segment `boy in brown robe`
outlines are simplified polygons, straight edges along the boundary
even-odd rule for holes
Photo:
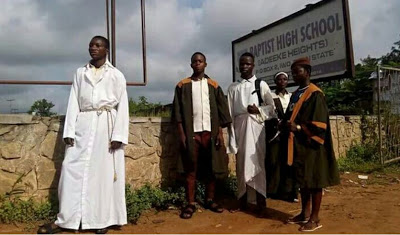
[[[191,58],[191,66],[193,70],[193,74],[189,77],[182,80],[176,85],[173,107],[172,120],[176,122],[178,130],[182,153],[181,155],[183,168],[186,178],[186,196],[188,204],[182,211],[181,218],[185,219],[189,219],[195,211],[195,193],[196,179],[198,176],[204,180],[206,185],[206,198],[204,207],[220,214],[223,210],[218,204],[214,202],[214,196],[216,179],[227,176],[228,170],[228,162],[221,129],[231,123],[231,118],[228,109],[227,101],[221,88],[216,81],[208,77],[205,73],[205,69],[207,65],[205,56],[200,52],[195,52]]]

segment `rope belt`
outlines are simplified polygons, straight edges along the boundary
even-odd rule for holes
[[[90,109],[81,110],[81,112],[91,112],[96,111],[97,115],[99,116],[104,112],[108,113],[107,114],[107,128],[108,132],[109,148],[111,148],[112,134],[112,133],[114,129],[114,123],[113,118],[111,112],[114,108],[115,107],[104,106],[103,107]],[[113,156],[113,160],[114,178],[114,183],[117,179],[116,167],[115,162],[115,151],[112,151]],[[111,122],[111,132],[110,129],[110,120]]]

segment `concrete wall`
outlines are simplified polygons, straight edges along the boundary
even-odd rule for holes
[[[0,195],[7,193],[20,194],[25,197],[32,196],[39,200],[45,198],[51,193],[56,193],[65,146],[62,141],[63,117],[43,118],[26,115],[0,115]],[[168,118],[131,118],[130,125],[129,145],[125,148],[126,160],[126,182],[137,188],[148,182],[158,186],[163,180],[167,181],[173,179],[177,176],[176,163],[179,155],[176,128],[170,122]],[[336,156],[343,156],[348,148],[353,144],[361,141],[360,117],[354,116],[345,117],[341,116],[331,116],[332,135]],[[229,164],[232,174],[235,170],[235,157],[231,155]]]

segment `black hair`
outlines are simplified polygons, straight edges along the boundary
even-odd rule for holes
[[[193,55],[191,57],[191,61],[195,55],[200,55],[204,58],[204,62],[206,62],[206,56],[201,52],[197,52],[193,53]]]
[[[243,53],[240,57],[240,58],[245,57],[251,57],[253,61],[253,63],[255,58],[253,54],[249,52],[247,52]]]
[[[95,35],[92,39],[92,40],[95,39],[99,39],[103,41],[105,45],[106,49],[109,49],[109,46],[110,44],[108,39],[102,36],[98,35],[96,37]]]

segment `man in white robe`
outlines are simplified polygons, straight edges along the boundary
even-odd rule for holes
[[[94,36],[89,45],[89,51],[92,59],[88,65],[77,69],[70,94],[64,128],[63,138],[67,145],[58,188],[59,204],[59,211],[55,223],[41,228],[37,233],[53,233],[60,228],[78,230],[80,226],[84,229],[97,229],[96,233],[106,233],[109,226],[114,225],[123,225],[127,223],[127,217],[125,199],[125,167],[123,146],[128,144],[129,126],[129,114],[126,81],[123,74],[107,60],[108,46],[108,40],[100,36]]]
[[[228,153],[236,154],[236,172],[238,183],[238,197],[241,202],[241,209],[245,211],[247,203],[257,204],[260,212],[264,210],[266,206],[266,180],[265,163],[266,145],[264,121],[276,117],[274,110],[274,104],[269,86],[263,81],[260,82],[260,91],[263,103],[260,107],[255,84],[257,78],[253,75],[254,61],[254,56],[250,53],[244,53],[240,58],[240,62],[241,80],[233,83],[228,89],[228,100],[229,108],[232,119],[232,123],[228,131],[229,134]]]

